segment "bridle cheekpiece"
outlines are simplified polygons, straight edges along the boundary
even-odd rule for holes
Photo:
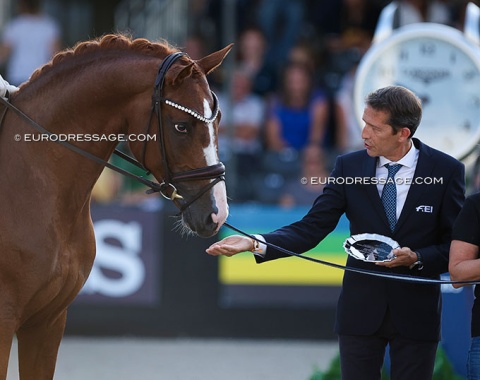
[[[159,131],[160,148],[162,153],[164,172],[164,179],[159,188],[150,190],[150,192],[154,192],[158,191],[164,197],[173,201],[177,201],[185,199],[182,195],[178,194],[177,188],[174,186],[174,182],[201,180],[214,180],[205,186],[191,199],[180,205],[177,204],[181,213],[219,182],[225,180],[225,166],[220,162],[217,164],[178,173],[172,173],[169,168],[164,137],[164,129],[162,121],[161,108],[161,103],[163,102],[168,105],[188,114],[205,123],[211,123],[217,118],[219,111],[218,99],[215,94],[211,92],[214,102],[214,109],[211,117],[208,118],[189,108],[181,105],[168,99],[163,98],[163,88],[167,71],[173,64],[177,60],[187,54],[183,52],[176,52],[167,56],[162,62],[159,68],[157,77],[155,82],[154,93],[152,97],[152,111],[148,128],[150,128],[153,117],[155,115],[158,123]],[[143,162],[145,163],[145,145],[143,155]],[[170,194],[166,193],[170,188]]]

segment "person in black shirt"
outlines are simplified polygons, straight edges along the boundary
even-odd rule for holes
[[[452,233],[452,241],[450,251],[449,270],[452,281],[480,281],[480,262],[479,258],[480,246],[480,193],[476,193],[467,198],[464,205],[455,222]],[[471,335],[471,344],[467,364],[467,370],[468,380],[480,380],[480,286],[475,286],[475,298],[472,310]],[[453,284],[457,288],[464,285]]]

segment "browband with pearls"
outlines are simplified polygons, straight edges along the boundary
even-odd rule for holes
[[[172,101],[168,99],[164,99],[165,103],[166,104],[182,111],[189,114],[199,120],[205,123],[210,123],[214,121],[217,117],[219,112],[218,99],[214,92],[212,90],[212,94],[214,99],[214,111],[212,117],[208,118],[199,114],[199,113],[193,110]]]

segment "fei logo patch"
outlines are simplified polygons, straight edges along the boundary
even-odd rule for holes
[[[419,212],[429,213],[433,213],[433,206],[425,205],[421,205],[416,207],[416,211]]]

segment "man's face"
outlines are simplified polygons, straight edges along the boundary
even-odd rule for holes
[[[408,141],[409,131],[407,128],[403,128],[394,134],[394,131],[391,125],[387,124],[389,117],[388,112],[374,109],[366,105],[363,116],[363,120],[365,123],[362,133],[362,137],[368,155],[374,157],[383,156],[392,161],[397,161],[404,156],[407,151],[405,148],[410,146],[410,142]]]

